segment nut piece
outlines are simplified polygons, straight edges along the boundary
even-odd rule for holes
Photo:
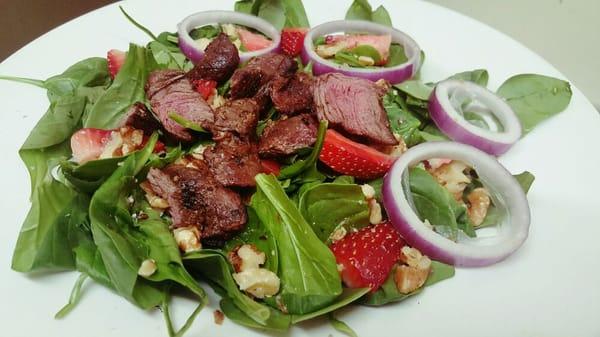
[[[369,219],[370,223],[374,225],[377,224],[381,223],[383,219],[382,214],[382,212],[380,204],[374,199],[370,199],[368,204],[369,206],[369,212],[370,210]]]
[[[359,56],[358,59],[358,61],[361,65],[366,66],[373,66],[375,63],[374,59],[368,56]]]
[[[470,178],[465,175],[464,172],[468,167],[466,164],[460,161],[452,161],[451,163],[442,165],[438,168],[430,171],[431,174],[436,178],[437,182],[448,190],[454,197],[458,201],[462,201],[462,194],[468,183],[471,182]]]
[[[146,199],[149,203],[151,207],[155,209],[162,210],[166,209],[170,206],[169,205],[166,199],[161,198],[157,195],[156,195],[148,181],[143,181],[145,182],[140,183],[140,188],[145,192],[145,197]]]
[[[252,269],[233,274],[233,278],[239,286],[240,290],[245,291],[257,298],[261,299],[275,295],[279,291],[280,285],[280,280],[275,273],[263,268],[258,268],[256,269]]]
[[[173,230],[173,235],[180,249],[185,253],[189,253],[199,251],[203,248],[200,242],[200,232],[197,227],[189,226],[191,227],[185,227],[177,228]]]
[[[431,261],[428,257],[423,255],[417,249],[406,246],[401,249],[400,261],[406,263],[397,267],[394,273],[394,278],[397,288],[400,293],[407,294],[414,291],[423,286],[427,279],[431,270]]]
[[[229,253],[228,257],[236,272],[241,272],[250,270],[255,269],[259,269],[260,265],[264,264],[266,260],[266,255],[262,252],[254,245],[249,244],[245,244],[235,248]]]
[[[213,313],[213,316],[215,324],[220,325],[222,325],[223,322],[225,317],[223,312],[219,310],[215,310]]]
[[[375,196],[376,192],[374,188],[371,185],[367,184],[362,184],[364,185],[360,185],[362,192],[366,199],[373,199]]]
[[[329,239],[332,243],[338,241],[342,239],[346,236],[347,232],[347,229],[342,225],[340,225],[332,232],[329,238]]]
[[[491,203],[490,198],[488,191],[484,188],[479,187],[473,190],[467,197],[468,203],[469,203],[467,211],[468,216],[475,227],[481,225],[487,214],[488,209]]]
[[[138,270],[138,275],[144,277],[149,277],[155,273],[157,269],[156,263],[155,260],[151,259],[147,259],[143,261]]]

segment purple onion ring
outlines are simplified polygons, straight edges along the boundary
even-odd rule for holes
[[[413,147],[401,155],[384,178],[383,191],[383,200],[386,211],[393,224],[407,242],[431,258],[449,264],[466,267],[478,267],[490,265],[503,260],[519,248],[527,238],[530,224],[530,210],[525,194],[516,180],[495,158],[473,147],[464,144],[452,142],[428,142]],[[460,238],[459,242],[452,241],[435,232],[424,224],[412,208],[403,186],[405,172],[411,167],[424,160],[433,158],[447,158],[462,161],[472,166],[488,191],[496,207],[505,211],[505,216],[498,225],[496,235],[482,238]]]
[[[490,154],[497,156],[506,152],[520,139],[522,131],[519,120],[511,108],[503,99],[487,89],[472,82],[459,80],[445,80],[437,84],[432,93],[429,102],[430,116],[441,131],[453,140],[474,146]],[[503,127],[503,131],[494,131],[485,129],[472,124],[464,118],[452,103],[450,97],[457,92],[483,105],[490,113],[494,115]]]
[[[277,51],[279,47],[281,39],[280,33],[273,25],[261,18],[252,15],[231,11],[216,11],[210,11],[198,12],[187,17],[178,24],[178,30],[179,46],[183,54],[195,64],[203,58],[204,52],[196,43],[189,34],[193,29],[203,25],[229,23],[245,26],[255,29],[265,35],[273,41],[270,47],[255,51],[249,52],[240,52],[240,61],[244,62],[253,57]]]
[[[414,76],[419,69],[420,59],[420,48],[414,40],[406,34],[396,29],[386,26],[366,21],[350,20],[341,20],[325,23],[315,27],[308,32],[304,40],[304,44],[301,56],[304,63],[313,62],[313,73],[316,75],[332,72],[338,72],[349,76],[358,77],[373,81],[383,79],[393,84],[400,83]],[[379,34],[390,34],[392,39],[392,43],[398,43],[402,45],[408,58],[407,62],[388,68],[365,69],[359,68],[354,68],[336,63],[325,59],[319,56],[315,51],[314,41],[317,37],[338,32],[365,32]]]

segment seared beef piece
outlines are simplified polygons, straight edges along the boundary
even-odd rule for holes
[[[251,187],[255,186],[255,175],[263,171],[259,160],[257,146],[247,138],[241,138],[230,133],[221,133],[216,141],[216,145],[205,150],[203,154],[204,158],[208,164],[212,173],[220,183],[226,186],[247,187]]]
[[[238,66],[240,60],[238,51],[226,34],[221,33],[206,47],[204,56],[187,75],[190,79],[194,80],[198,79],[213,80],[217,82],[222,82],[229,79]]]
[[[297,64],[295,60],[289,56],[278,54],[268,54],[256,57],[250,60],[246,66],[235,71],[231,79],[231,89],[230,94],[232,98],[245,98],[255,96],[262,87],[267,84],[277,75],[290,75],[296,72],[297,68]]]
[[[271,89],[270,96],[274,106],[280,112],[287,114],[293,114],[304,111],[311,111],[313,106],[312,89],[312,78],[304,73],[297,73],[290,77],[286,76],[277,76],[271,83]]]
[[[183,76],[182,71],[172,70],[158,70],[151,73],[146,84],[146,93],[153,109],[165,129],[171,137],[179,141],[186,142],[193,140],[192,133],[171,119],[168,114],[175,113],[201,126],[206,129],[210,129],[213,123],[214,118],[212,109],[201,96],[200,94],[193,89],[189,80]]]
[[[214,125],[212,130],[215,134],[220,131],[234,132],[243,136],[255,133],[260,113],[260,108],[255,99],[246,98],[227,101],[224,105],[216,109],[214,113],[215,117]]]
[[[127,112],[125,118],[123,119],[122,126],[129,126],[133,128],[138,129],[143,131],[145,135],[150,136],[153,132],[163,129],[160,123],[155,117],[147,108],[142,102],[138,102],[133,104]]]
[[[317,136],[318,124],[316,118],[309,114],[301,114],[296,116],[285,119],[279,120],[267,126],[262,133],[259,143],[259,154],[264,157],[276,157],[289,155],[294,153],[301,149],[314,145]]]
[[[174,227],[197,226],[200,230],[203,243],[210,243],[221,242],[228,239],[243,229],[247,219],[247,214],[239,194],[219,184],[209,170],[205,163],[201,162],[195,163],[198,168],[191,168],[180,165],[171,165],[161,170],[153,168],[148,172],[148,179],[154,191],[163,198],[167,199],[169,203],[169,212],[173,220]]]
[[[398,143],[390,130],[389,120],[382,104],[382,98],[385,94],[385,89],[368,80],[351,77],[336,73],[329,73],[315,78],[313,90],[314,102],[319,119],[325,119],[329,121],[330,125],[353,135],[374,143],[384,145],[394,145]]]

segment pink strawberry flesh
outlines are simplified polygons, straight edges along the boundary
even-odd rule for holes
[[[79,130],[72,135],[71,140],[71,147],[73,155],[73,160],[78,163],[82,164],[88,161],[98,159],[104,150],[111,138],[112,130],[107,130],[91,128],[85,128]]]
[[[272,45],[272,41],[268,39],[263,35],[258,33],[254,33],[242,28],[237,28],[237,32],[239,36],[241,42],[244,47],[247,51],[255,51],[264,49]]]
[[[368,45],[377,50],[381,58],[379,65],[385,64],[389,56],[389,52],[391,44],[391,35],[387,34],[383,35],[331,35],[326,37],[325,42],[328,44],[344,43],[346,49],[351,49],[361,45]]]
[[[110,49],[107,54],[107,62],[109,73],[112,79],[114,79],[125,61],[126,57],[126,53],[122,51],[115,49]]]

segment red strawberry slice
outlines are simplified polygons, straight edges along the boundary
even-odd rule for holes
[[[329,129],[326,134],[323,148],[320,154],[320,160],[335,171],[346,175],[350,175],[360,179],[371,179],[383,176],[389,169],[394,162],[395,158],[385,154],[365,145],[353,141],[345,137],[333,130]]]
[[[281,49],[284,54],[291,56],[295,56],[299,55],[302,50],[305,36],[308,31],[308,28],[283,28],[281,35]]]
[[[263,35],[258,33],[254,33],[242,28],[239,28],[236,30],[239,36],[241,43],[247,51],[255,51],[264,49],[272,45],[273,42],[267,38]]]
[[[211,80],[198,79],[192,81],[195,90],[201,95],[204,100],[208,100],[214,93],[214,89],[215,90],[217,86],[217,82],[213,80]]]
[[[114,49],[112,49],[108,51],[107,56],[107,60],[109,73],[112,79],[114,79],[116,75],[124,63],[126,58],[126,53],[122,51]]]
[[[399,260],[402,248],[405,244],[401,237],[392,225],[388,221],[377,225],[365,227],[357,232],[348,234],[340,240],[333,243],[330,247],[336,259],[339,269],[341,269],[341,276],[344,283],[351,288],[360,288],[369,287],[373,292],[377,289],[385,282],[395,263]]]
[[[85,128],[79,130],[72,135],[71,140],[71,147],[74,161],[81,164],[99,158],[111,138],[112,130],[107,130],[91,128]]]
[[[264,159],[260,159],[260,163],[264,173],[270,174],[279,175],[280,171],[280,167],[281,168],[279,163],[273,160]]]

